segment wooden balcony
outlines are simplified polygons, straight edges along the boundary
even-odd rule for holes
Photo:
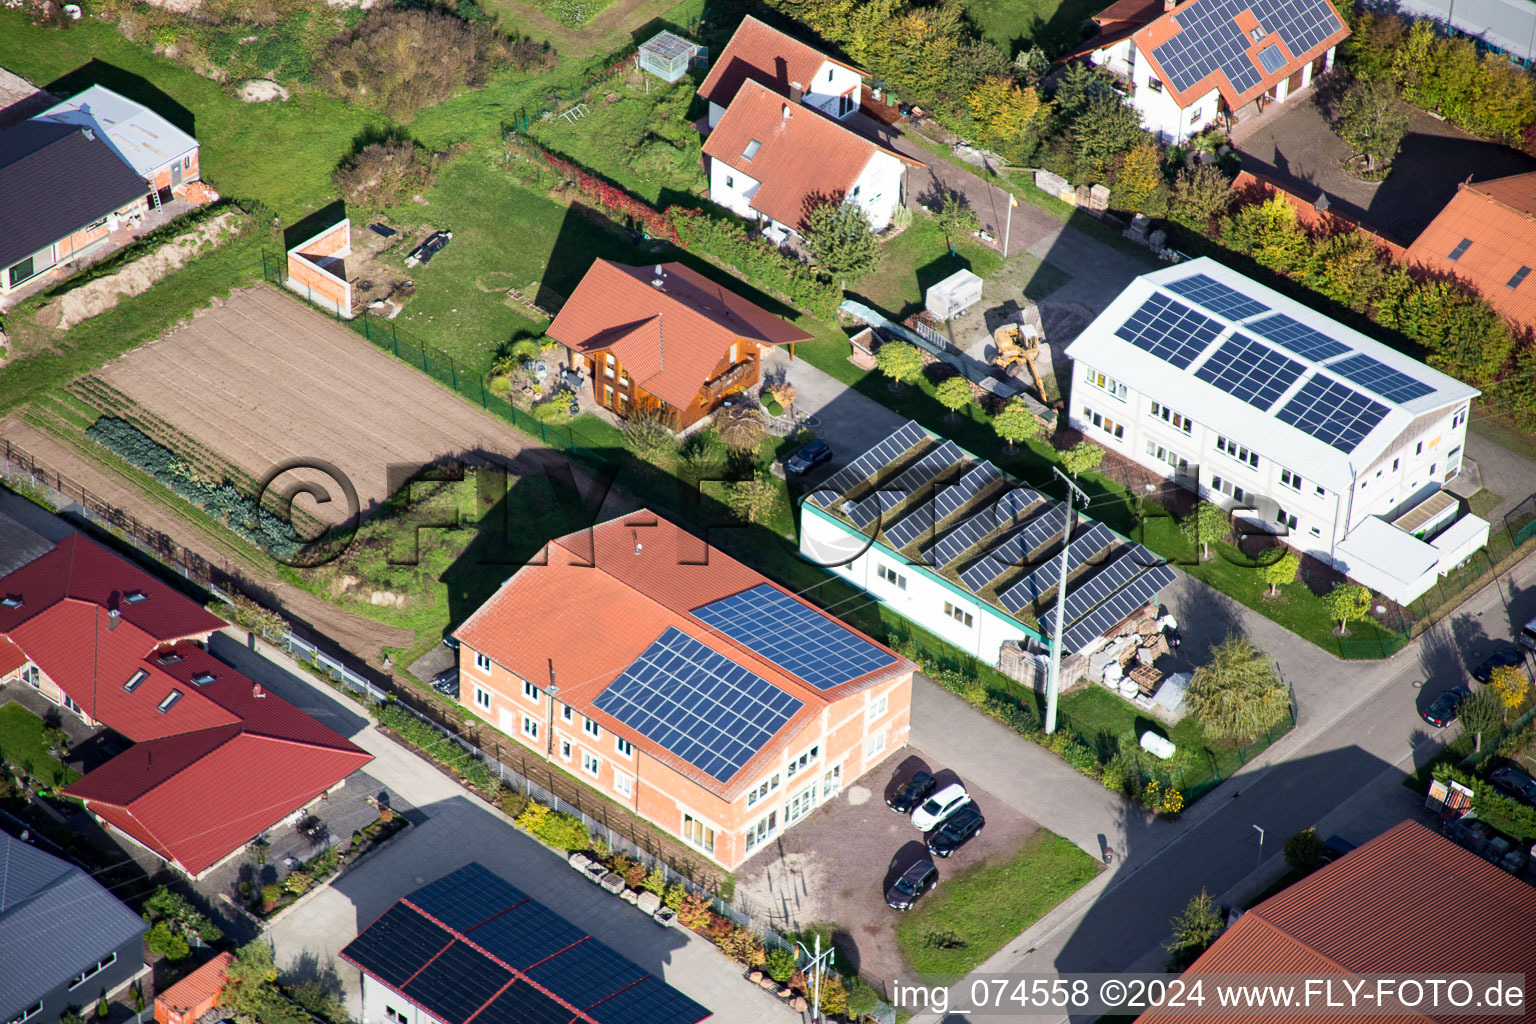
[[[708,404],[721,397],[754,375],[756,359],[747,359],[735,364],[724,373],[705,384],[701,390]]]

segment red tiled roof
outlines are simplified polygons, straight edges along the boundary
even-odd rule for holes
[[[1163,0],[1117,0],[1090,19],[1101,25],[1109,25],[1121,23],[1130,23],[1143,24],[1152,20],[1161,14],[1164,9]]]
[[[867,73],[833,58],[749,15],[741,23],[715,61],[698,92],[708,100],[722,107],[728,107],[745,81],[750,80],[761,84],[787,97],[792,83],[799,82],[803,88],[808,87],[825,62],[833,63],[867,77]]]
[[[812,336],[679,263],[662,264],[663,287],[653,286],[654,267],[635,267],[596,259],[546,332],[551,339],[585,354],[612,350],[625,368],[646,391],[680,410],[692,405],[711,372],[737,340],[775,345],[807,340]]]
[[[1188,982],[1202,974],[1415,975],[1494,973],[1536,974],[1536,890],[1414,821],[1406,821],[1243,914],[1184,974]],[[1442,1020],[1459,1024],[1494,1024],[1508,1017],[1420,1014],[1405,1016],[1331,1016],[1328,1020],[1374,1022]],[[1180,1024],[1253,1024],[1274,1018],[1215,1012],[1179,1015]],[[1139,1023],[1172,1019],[1148,1013]]]
[[[0,678],[26,664],[28,660],[25,654],[17,647],[7,639],[0,637]]]
[[[1478,183],[1466,183],[1408,249],[1407,258],[1437,273],[1453,274],[1469,283],[1499,312],[1520,327],[1536,327],[1536,171]],[[1452,261],[1447,257],[1464,238],[1472,242],[1458,260]],[[1508,286],[1522,266],[1530,270],[1514,289]]]
[[[165,1006],[177,1012],[185,1012],[219,996],[224,984],[226,974],[234,959],[233,953],[223,952],[162,992],[156,994],[156,1004]]]
[[[253,682],[193,642],[222,627],[224,622],[159,580],[77,533],[48,553],[0,580],[0,593],[21,597],[19,608],[0,607],[0,637],[15,645],[90,716],[136,744],[66,789],[107,820],[189,872],[198,873],[372,759],[370,755],[279,697],[255,697]],[[143,677],[130,692],[123,686],[142,671]],[[182,695],[163,711],[159,708],[175,691]],[[108,611],[114,606],[122,612],[114,627]],[[144,601],[128,601],[132,592],[143,593]],[[193,679],[206,673],[214,679],[200,684]],[[164,654],[180,658],[162,665]]]
[[[791,103],[762,85],[745,83],[703,145],[704,154],[761,183],[749,204],[754,209],[793,229],[798,227],[811,206],[829,198],[840,199],[848,195],[862,172],[878,152],[915,166],[923,164],[881,146],[811,108]],[[743,154],[754,140],[760,146],[750,159]]]
[[[1260,78],[1257,84],[1240,93],[1235,90],[1226,74],[1216,68],[1184,91],[1179,91],[1161,67],[1153,51],[1183,30],[1178,18],[1203,0],[1186,0],[1171,11],[1164,13],[1134,33],[1134,43],[1180,108],[1186,108],[1213,89],[1217,89],[1229,108],[1236,110],[1292,75],[1350,35],[1350,29],[1329,0],[1324,0],[1339,27],[1308,50],[1300,54],[1290,51],[1290,41],[1273,32],[1252,43],[1246,52]],[[1265,72],[1256,55],[1270,45],[1277,45],[1287,61],[1276,72]],[[1237,13],[1235,21],[1250,29],[1258,20],[1252,10],[1245,9]]]
[[[893,654],[896,664],[822,692],[689,615],[690,609],[762,584],[778,585],[665,519],[643,510],[552,541],[535,564],[525,565],[454,633],[464,644],[537,686],[547,685],[552,662],[560,701],[571,705],[693,781],[728,800],[784,751],[802,728],[816,718],[825,706],[877,682],[912,671],[912,664]],[[802,701],[805,706],[725,785],[593,706],[596,697],[669,627],[676,628]],[[594,628],[594,609],[601,609],[601,628]]]

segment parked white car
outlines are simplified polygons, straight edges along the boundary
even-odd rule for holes
[[[934,793],[931,797],[912,812],[911,821],[920,830],[926,832],[930,831],[956,810],[970,803],[971,799],[963,783],[956,782],[948,785]]]

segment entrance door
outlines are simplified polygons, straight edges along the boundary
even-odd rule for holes
[[[516,735],[516,727],[514,723],[514,717],[510,709],[504,707],[499,710],[499,729],[504,733],[511,735]]]
[[[1290,78],[1288,84],[1288,95],[1292,94],[1302,88],[1303,71],[1299,68]]]
[[[173,188],[183,183],[183,168],[181,163],[178,162],[172,165],[171,174],[171,183]]]

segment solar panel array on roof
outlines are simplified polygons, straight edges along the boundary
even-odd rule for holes
[[[1165,284],[1168,289],[1203,306],[1207,309],[1233,321],[1257,315],[1268,311],[1269,307],[1202,273],[1198,273]]]
[[[1064,619],[1069,628],[1063,630],[1063,649],[1069,652],[1078,650],[1155,596],[1161,589],[1174,581],[1176,575],[1152,553],[1140,545],[1134,545],[1122,551],[1116,558],[1069,590],[1062,605]],[[1041,622],[1055,626],[1055,608],[1041,615]],[[1070,643],[1067,636],[1073,629],[1077,638]]]
[[[1063,606],[1066,623],[1073,623],[1103,602],[1113,593],[1122,589],[1140,574],[1160,565],[1162,560],[1139,545],[1134,545],[1124,549],[1115,557],[1068,591]],[[1054,622],[1055,613],[1053,608],[1042,618]]]
[[[1060,557],[1052,557],[998,595],[999,601],[1010,613],[1015,614],[1044,597],[1056,588],[1062,577],[1062,562]],[[1072,539],[1068,556],[1067,577],[1085,565],[1101,556],[1116,540],[1115,534],[1101,523],[1094,523],[1088,529]]]
[[[806,605],[768,583],[764,583],[691,610],[693,616],[818,689],[827,690],[895,663],[894,657],[830,617]]]
[[[823,483],[816,493],[830,492],[834,497],[826,501],[817,501],[823,507],[830,507],[831,502],[873,475],[881,468],[892,463],[901,455],[919,443],[927,440],[929,435],[914,421],[909,421]]]
[[[719,781],[726,782],[804,705],[802,701],[671,626],[595,698],[596,707]]]
[[[529,979],[575,1006],[584,1009],[643,979],[648,973],[596,940],[589,938],[548,962],[534,966],[526,972]]]
[[[937,526],[960,509],[993,483],[1002,479],[1002,472],[988,462],[982,462],[972,468],[953,484],[942,484],[937,487],[931,500],[924,501],[886,530],[886,540],[892,547],[903,549],[925,535],[930,535]]]
[[[885,510],[896,507],[918,490],[937,479],[942,474],[964,460],[964,452],[951,441],[946,440],[901,473],[862,500],[845,510],[850,519],[863,530],[877,520]]]
[[[1058,502],[1052,502],[1048,507],[1019,530],[994,546],[974,564],[961,573],[962,582],[973,592],[978,592],[1012,568],[1030,565],[1028,557],[1062,531],[1065,517],[1059,511],[1064,507]]]
[[[1246,328],[1306,359],[1321,361],[1349,351],[1348,346],[1282,313],[1276,313],[1262,319],[1245,324]]]
[[[511,972],[462,941],[456,941],[405,984],[401,991],[443,1024],[462,1024],[513,978]]]
[[[884,530],[885,542],[899,551],[923,536],[932,534],[935,524],[934,516],[935,508],[935,500],[923,500]]]
[[[669,1021],[696,1020],[708,1014],[707,1009],[652,976],[622,990],[587,1010],[587,1014],[600,1024],[662,1024]]]
[[[522,970],[582,940],[586,933],[538,902],[530,899],[510,910],[491,918],[468,934],[472,941],[515,969]]]
[[[1387,408],[1343,384],[1321,373],[1315,373],[1292,398],[1275,413],[1279,419],[1344,452],[1352,452],[1388,412]]]
[[[528,982],[519,979],[511,985],[476,1017],[476,1024],[570,1024],[575,1016],[570,1009]]]
[[[403,903],[397,903],[346,946],[343,952],[362,968],[383,981],[398,988],[455,939],[451,933],[428,919],[415,909]]]
[[[421,910],[449,927],[464,934],[479,924],[509,908],[525,902],[529,897],[479,864],[471,864],[413,893],[410,899]]]
[[[1223,325],[1183,304],[1154,292],[1116,331],[1117,336],[1181,369],[1186,369],[1223,329]]]
[[[1235,16],[1245,10],[1252,10],[1263,33],[1278,35],[1292,54],[1299,57],[1343,26],[1325,0],[1201,0],[1174,16],[1181,30],[1151,52],[1177,92],[1188,90],[1214,71],[1222,71],[1238,95],[1258,86],[1264,78],[1246,52],[1253,41],[1236,23]],[[1278,67],[1265,69],[1271,73],[1284,67],[1284,61]]]
[[[1041,496],[1029,488],[1019,487],[1004,491],[962,520],[958,526],[932,546],[927,554],[932,566],[941,568],[950,564],[981,543],[987,536],[1020,520],[1030,508],[1041,500]]]
[[[1355,353],[1347,357],[1328,364],[1328,369],[1373,392],[1391,401],[1401,403],[1411,401],[1433,392],[1434,388],[1405,373],[1362,353]]]
[[[1114,592],[1104,601],[1063,631],[1063,650],[1074,653],[1083,649],[1156,596],[1165,587],[1172,583],[1176,577],[1172,570],[1164,566],[1158,566],[1134,577],[1125,588]]]
[[[1235,333],[1217,347],[1196,371],[1196,377],[1209,383],[1259,409],[1267,410],[1306,372],[1304,365],[1240,333]]]

